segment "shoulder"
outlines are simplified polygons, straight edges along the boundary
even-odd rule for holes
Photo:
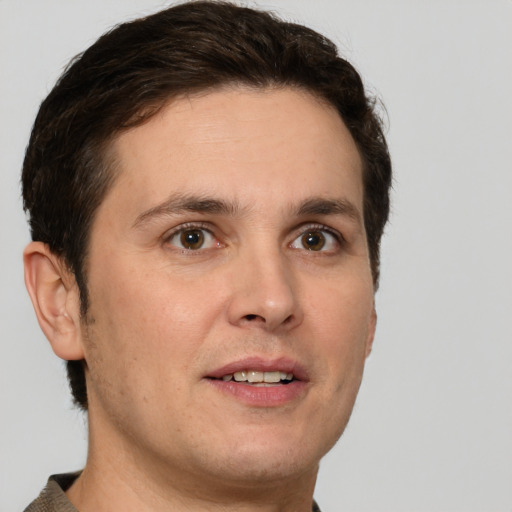
[[[78,512],[68,499],[65,492],[71,485],[81,472],[51,475],[48,480],[47,484],[40,494],[23,512]]]

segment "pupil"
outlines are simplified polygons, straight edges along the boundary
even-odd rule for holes
[[[184,247],[188,249],[197,249],[202,246],[204,241],[204,237],[203,233],[199,230],[190,230],[182,233],[181,236],[181,242]]]
[[[304,247],[309,250],[313,250],[317,251],[323,248],[325,241],[325,237],[319,232],[308,232],[303,235],[302,239]]]

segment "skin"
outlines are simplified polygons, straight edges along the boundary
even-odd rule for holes
[[[310,511],[319,461],[341,435],[350,416],[375,331],[374,293],[363,220],[362,164],[355,143],[335,110],[303,91],[288,89],[257,90],[233,88],[173,100],[146,124],[122,133],[112,145],[121,172],[99,208],[92,229],[87,266],[90,309],[87,319],[80,319],[77,287],[64,265],[41,244],[34,241],[25,251],[26,279],[40,322],[56,353],[65,359],[86,359],[90,440],[87,468],[67,493],[80,512],[113,510]],[[249,356],[272,362],[284,357],[303,368],[302,388],[290,398],[272,405],[250,402],[212,384],[208,376],[217,369]],[[192,236],[204,236],[203,246],[191,250],[180,245],[184,228]],[[202,200],[200,209],[190,210],[190,197]],[[312,233],[319,244],[308,245],[303,233]],[[188,202],[188,208],[176,209],[176,203]]]

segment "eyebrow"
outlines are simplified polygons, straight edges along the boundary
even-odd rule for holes
[[[158,205],[145,211],[138,216],[133,225],[134,229],[146,223],[155,218],[175,215],[186,212],[212,214],[234,216],[241,211],[240,206],[236,203],[227,202],[223,200],[202,196],[192,195],[174,194]]]
[[[300,204],[297,210],[297,216],[314,216],[343,215],[360,224],[362,221],[360,211],[353,203],[346,199],[327,199],[319,197],[317,198],[311,198]]]
[[[229,216],[233,217],[248,209],[243,208],[236,202],[229,202],[219,199],[206,196],[175,194],[158,205],[147,210],[140,214],[134,222],[133,227],[137,228],[156,218],[175,215],[187,212]],[[291,210],[298,217],[340,215],[345,216],[361,225],[361,215],[357,207],[351,202],[345,198],[333,199],[328,199],[320,197],[313,197],[302,202],[296,207],[292,206]]]

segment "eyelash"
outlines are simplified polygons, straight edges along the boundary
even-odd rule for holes
[[[326,233],[334,238],[336,242],[341,249],[346,243],[346,241],[342,234],[338,231],[322,224],[317,224],[313,223],[311,224],[305,224],[300,226],[296,231],[297,235],[293,240],[294,241],[299,237],[303,235],[309,231],[316,231]],[[327,252],[326,250],[321,252]],[[315,252],[314,250],[310,252]]]
[[[309,231],[316,231],[325,233],[333,237],[339,246],[342,247],[346,244],[346,240],[340,232],[322,224],[316,224],[312,223],[299,226],[295,231],[294,237],[288,245],[289,246],[301,236],[305,234]],[[173,229],[162,237],[163,243],[168,244],[177,235],[186,231],[197,230],[201,230],[206,232],[215,239],[216,238],[209,224],[200,222],[183,224]],[[199,252],[198,250],[194,250],[176,247],[177,249],[187,253]],[[310,251],[313,252],[328,252],[326,251]]]
[[[208,224],[200,222],[194,222],[192,223],[188,223],[182,224],[168,232],[166,232],[162,238],[164,243],[168,243],[172,240],[174,236],[186,231],[196,230],[200,230],[204,231],[208,233],[215,238],[215,236],[211,229],[211,226]],[[188,251],[186,248],[181,250]]]

